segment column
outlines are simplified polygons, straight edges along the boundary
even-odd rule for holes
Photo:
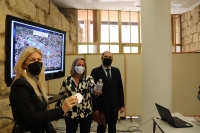
[[[156,103],[160,104],[170,109],[172,105],[172,63],[171,40],[171,21],[170,4],[170,0],[141,0],[141,24],[142,28],[141,32],[142,40],[142,101],[143,99],[142,108],[142,123],[146,122],[147,120],[151,120],[145,124],[141,128],[143,133],[149,133],[153,132],[153,122],[150,118],[158,116],[158,113],[155,104]]]

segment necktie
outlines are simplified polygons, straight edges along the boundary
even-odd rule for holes
[[[106,69],[107,74],[107,78],[110,80],[111,79],[109,70],[111,69]]]

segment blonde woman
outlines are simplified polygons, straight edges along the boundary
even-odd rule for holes
[[[42,53],[39,49],[32,47],[26,47],[22,52],[15,66],[15,70],[16,76],[11,86],[10,97],[9,97],[12,110],[13,116],[18,125],[20,132],[43,133],[57,133],[50,122],[59,119],[63,117],[63,115],[75,105],[77,104],[77,98],[74,96],[68,98],[64,100],[62,107],[49,110],[46,110],[47,105],[48,101],[45,83],[44,72],[44,67],[42,59]]]

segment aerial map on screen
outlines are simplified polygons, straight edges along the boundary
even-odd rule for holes
[[[41,50],[43,54],[43,60],[45,68],[45,71],[49,71],[61,69],[62,65],[62,58],[63,34],[40,28],[22,24],[20,23],[14,23],[13,40],[13,49],[14,53],[13,57],[15,58],[13,64],[13,68],[20,55],[21,51],[25,48],[30,46],[33,47],[37,48]]]

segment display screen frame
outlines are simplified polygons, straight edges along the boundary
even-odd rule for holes
[[[19,57],[22,50],[27,47],[35,47],[41,50],[43,54],[43,63],[45,67],[45,80],[50,80],[63,77],[65,76],[65,54],[66,36],[66,32],[61,30],[57,29],[37,23],[20,18],[14,16],[8,15],[6,17],[5,42],[5,54],[6,58],[5,63],[5,83],[8,88],[11,84],[15,76],[14,67],[16,62]]]

